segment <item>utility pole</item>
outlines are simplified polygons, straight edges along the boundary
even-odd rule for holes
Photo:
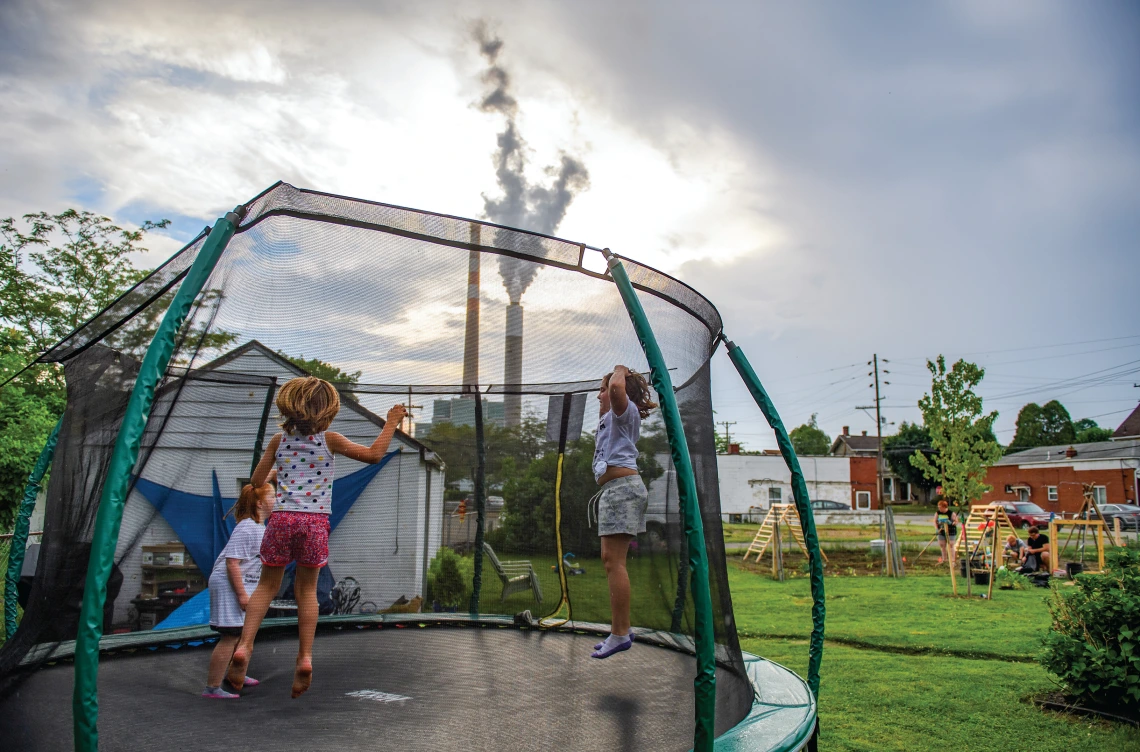
[[[717,424],[725,426],[725,440],[726,454],[729,450],[728,448],[731,442],[730,443],[729,425],[734,425],[737,423],[734,421],[722,421]]]
[[[881,401],[879,379],[878,357],[877,353],[873,355],[875,386],[875,401],[878,445],[877,443],[877,491],[880,501],[880,508],[884,506],[882,475],[882,464],[883,460],[882,451],[882,430]]]
[[[877,354],[873,354],[873,360],[866,364],[873,367],[873,371],[867,374],[874,377],[874,383],[868,386],[873,386],[875,390],[875,402],[874,406],[878,440],[876,473],[878,498],[883,506],[883,475],[882,430],[883,420],[881,414],[881,398],[879,371],[879,360]],[[860,406],[855,409],[868,410],[871,406]],[[884,363],[890,362],[883,358]],[[883,373],[890,373],[885,369]],[[882,382],[887,385],[891,382]]]
[[[409,385],[407,394],[406,415],[402,423],[406,425],[406,429],[401,427],[407,435],[414,436],[414,411],[423,408],[423,406],[413,404],[413,396],[412,387]]]

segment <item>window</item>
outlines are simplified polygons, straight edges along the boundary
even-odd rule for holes
[[[1058,500],[1058,490],[1057,486],[1047,486],[1047,500],[1054,502]]]
[[[782,503],[782,488],[778,487],[769,487],[768,491],[769,503],[772,504],[777,504]]]
[[[895,500],[893,479],[889,477],[883,477],[883,495],[885,499],[893,501]]]
[[[744,515],[740,514],[729,514],[729,524],[742,524]]]
[[[1093,497],[1095,502],[1099,505],[1107,503],[1107,490],[1105,486],[1095,486],[1093,490]]]
[[[871,509],[871,493],[868,491],[856,491],[856,509]]]

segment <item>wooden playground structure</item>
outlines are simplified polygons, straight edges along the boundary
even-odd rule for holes
[[[1105,538],[1113,546],[1123,546],[1121,531],[1119,529],[1119,519],[1114,519],[1115,528],[1106,525],[1100,509],[1096,502],[1094,486],[1086,482],[1083,486],[1083,503],[1074,520],[1052,519],[1049,525],[1049,535],[1054,569],[1061,569],[1062,554],[1072,541],[1074,534],[1079,534],[1077,548],[1080,554],[1080,571],[1090,573],[1099,573],[1105,570]],[[1096,569],[1086,568],[1085,554],[1089,537],[1094,542],[1096,550]],[[1059,540],[1060,531],[1064,528],[1068,528],[1068,535],[1063,545]]]
[[[784,581],[783,550],[784,541],[789,537],[797,544],[807,558],[808,552],[798,514],[794,504],[772,504],[765,516],[752,542],[744,554],[743,561],[747,561],[749,555],[755,555],[758,564],[766,552],[771,549],[773,579]],[[827,556],[821,551],[822,558],[826,562]]]
[[[1050,574],[1059,571],[1099,573],[1105,570],[1105,545],[1120,546],[1124,544],[1118,520],[1114,520],[1115,527],[1108,527],[1096,502],[1094,485],[1085,483],[1084,488],[1084,500],[1080,509],[1072,520],[1056,516],[1049,521],[1048,530],[1050,560],[1048,569]],[[1004,549],[1004,542],[1009,535],[1020,537],[1001,504],[973,505],[954,544],[948,547],[950,572],[953,592],[957,595],[956,571],[960,558],[964,556],[967,584],[967,596],[971,591],[971,585],[977,575],[987,574],[987,598],[991,598],[998,568],[1009,555]],[[1063,554],[1072,542],[1074,535],[1078,536],[1077,549],[1080,555],[1079,568],[1064,568]],[[1090,541],[1095,547],[1095,569],[1086,564],[1085,555]],[[1068,534],[1063,543],[1060,539],[1061,532],[1067,529]],[[923,549],[919,556],[937,539],[937,534]]]
[[[956,542],[950,548],[952,553],[950,565],[953,578],[956,561],[959,555],[965,555],[967,595],[972,593],[972,584],[978,575],[985,575],[988,581],[986,599],[991,598],[998,567],[998,559],[1003,557],[1004,540],[1010,535],[1018,535],[1004,508],[996,505],[972,505]],[[977,540],[971,540],[971,532],[977,532]],[[952,582],[953,592],[957,594],[956,583]]]

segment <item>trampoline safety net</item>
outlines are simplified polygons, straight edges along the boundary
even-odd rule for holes
[[[335,382],[343,406],[330,428],[361,444],[373,442],[391,405],[406,404],[410,411],[381,463],[367,466],[342,457],[335,463],[328,565],[321,570],[313,691],[285,709],[266,704],[274,679],[287,688],[295,642],[295,604],[287,574],[249,670],[265,684],[240,701],[256,707],[237,739],[287,740],[298,717],[312,716],[314,748],[452,749],[462,737],[467,749],[687,749],[692,746],[693,612],[677,480],[659,410],[643,422],[638,467],[650,491],[646,531],[631,544],[632,623],[647,645],[608,662],[588,660],[595,632],[609,623],[608,593],[596,526],[587,507],[597,488],[591,471],[600,379],[618,364],[646,372],[647,361],[599,252],[581,245],[489,224],[313,192],[278,183],[253,200],[177,333],[173,357],[159,381],[130,482],[103,615],[104,647],[146,645],[150,650],[103,654],[99,677],[101,743],[107,750],[145,744],[147,723],[167,727],[165,747],[227,745],[207,731],[235,716],[195,697],[204,682],[210,638],[208,577],[235,523],[227,514],[280,421],[274,395],[288,379],[309,373]],[[143,355],[182,280],[207,239],[205,232],[135,287],[41,358],[65,369],[68,399],[47,491],[43,537],[18,632],[0,648],[1,735],[36,748],[70,748],[70,673],[39,665],[65,654],[76,630],[96,514],[111,455]],[[717,310],[690,287],[647,267],[623,260],[670,368],[695,474],[709,562],[717,662],[716,732],[721,734],[749,714],[755,697],[734,627],[720,518],[708,364],[722,326]],[[54,694],[60,714],[18,704]]]

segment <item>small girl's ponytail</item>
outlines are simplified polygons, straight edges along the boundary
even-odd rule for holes
[[[245,484],[241,490],[239,497],[232,510],[236,522],[240,522],[245,519],[256,519],[256,514],[258,499],[258,495],[254,487],[250,484]]]

